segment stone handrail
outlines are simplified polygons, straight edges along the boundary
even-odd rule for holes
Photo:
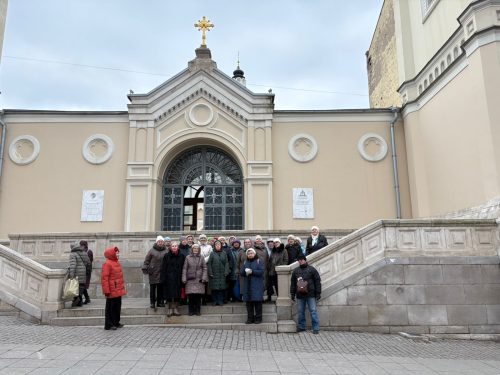
[[[121,259],[132,261],[142,261],[149,250],[153,245],[158,234],[167,235],[177,240],[183,233],[148,232],[101,232],[99,233],[37,233],[9,234],[10,243],[9,247],[36,261],[48,264],[54,264],[58,262],[67,262],[69,258],[70,246],[74,242],[82,239],[87,240],[90,249],[92,249],[96,260],[103,259],[104,250],[111,245],[119,247]],[[232,231],[226,235],[226,239],[229,234],[237,236],[239,239],[252,238],[258,233],[265,239],[279,237],[285,244],[288,233],[301,237],[304,243],[309,233],[304,231],[292,230],[281,230],[279,231]],[[331,243],[354,231],[351,229],[335,230],[321,230]],[[208,236],[220,235],[220,232],[203,231]],[[196,240],[201,232],[193,232]]]
[[[342,287],[346,286],[351,282],[349,278],[377,263],[386,260],[390,262],[391,258],[404,257],[447,257],[470,256],[498,256],[499,233],[497,223],[494,219],[418,219],[416,220],[379,220],[344,237],[332,243],[307,257],[308,263],[317,268],[322,280],[322,297],[326,297]],[[298,266],[297,262],[291,265],[277,267],[279,295],[277,301],[279,320],[291,319],[291,300],[289,294],[291,273]]]
[[[37,321],[44,323],[49,322],[51,317],[55,316],[56,312],[63,307],[63,302],[61,298],[62,287],[65,280],[66,270],[48,268],[5,246],[0,245],[0,299],[6,303],[15,307],[23,313]]]

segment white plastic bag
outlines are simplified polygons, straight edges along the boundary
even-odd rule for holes
[[[78,278],[74,278],[72,279],[67,279],[64,285],[62,298],[65,300],[70,300],[79,295],[79,285]]]

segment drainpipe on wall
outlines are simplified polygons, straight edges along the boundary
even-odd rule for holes
[[[1,180],[4,155],[4,149],[6,138],[6,125],[3,121],[2,116],[3,118],[3,111],[0,111],[0,125],[2,128],[1,138],[0,143],[0,180]]]
[[[401,220],[401,211],[400,192],[398,171],[397,158],[396,152],[395,133],[395,123],[399,116],[399,109],[396,107],[391,107],[390,109],[394,116],[390,124],[390,132],[392,153],[393,175],[394,188],[395,192],[396,200],[396,218]]]

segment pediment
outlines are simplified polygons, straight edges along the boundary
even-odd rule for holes
[[[175,117],[199,99],[204,99],[227,116],[240,123],[245,124],[257,115],[267,114],[272,115],[274,107],[274,94],[267,94],[254,93],[216,68],[215,63],[210,60],[212,66],[206,62],[195,70],[189,67],[146,94],[129,94],[129,116],[131,120],[146,120],[154,122],[155,127],[171,118]]]

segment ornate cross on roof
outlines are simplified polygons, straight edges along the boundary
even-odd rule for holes
[[[199,20],[197,24],[196,22],[194,25],[198,30],[202,32],[202,40],[201,47],[206,47],[206,31],[210,31],[210,29],[214,27],[214,24],[210,23],[210,20],[206,19],[204,15],[201,20]]]

